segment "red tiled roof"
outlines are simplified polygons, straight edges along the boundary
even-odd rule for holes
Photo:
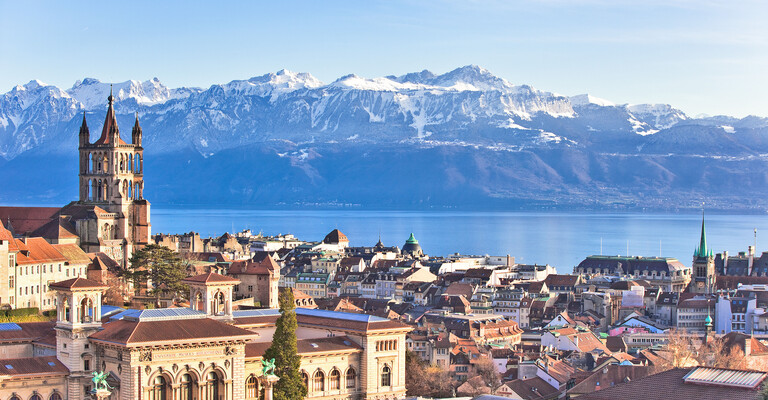
[[[254,338],[257,334],[244,329],[211,319],[174,319],[154,321],[140,321],[118,320],[103,325],[104,329],[91,335],[89,339],[99,341],[121,344],[125,346],[131,346],[154,343],[166,343],[192,341],[197,342],[217,340],[241,340]]]
[[[48,239],[77,238],[78,236],[75,228],[69,221],[67,217],[63,216],[59,216],[50,220],[50,221],[34,231],[29,235],[35,237],[42,237]]]
[[[30,258],[42,262],[47,262],[66,261],[68,260],[49,243],[44,239],[40,237],[36,237],[32,238],[27,238],[25,243],[29,251]]]
[[[272,257],[269,256],[265,251],[262,255],[256,255],[251,261],[236,261],[231,263],[229,269],[229,273],[235,275],[243,274],[244,275],[269,275],[275,273],[275,271],[279,271],[279,267]]]
[[[47,356],[45,357],[17,358],[11,359],[0,359],[0,375],[7,375],[13,377],[46,376],[55,375],[69,375],[69,369],[59,361],[56,356]]]
[[[66,258],[67,262],[71,264],[90,264],[91,260],[87,253],[84,252],[78,245],[74,244],[55,244],[51,246],[62,255]]]
[[[41,227],[50,221],[61,209],[56,207],[0,207],[0,220],[5,225],[10,219],[14,232],[19,235],[25,235],[30,233]]]
[[[55,322],[31,322],[27,323],[18,323],[22,330],[6,330],[0,331],[0,343],[15,342],[31,342],[42,338],[54,331]]]
[[[332,337],[309,339],[303,339],[297,340],[297,349],[299,355],[310,355],[316,353],[356,352],[362,351],[362,347],[350,339],[346,336],[336,336]],[[250,343],[246,344],[245,355],[246,358],[257,358],[262,357],[265,351],[271,346],[271,342],[259,342],[255,343]]]
[[[110,287],[99,282],[83,278],[78,277],[67,280],[53,283],[49,284],[49,287],[55,289],[70,289],[68,290],[77,289],[106,289]]]
[[[758,390],[724,386],[685,383],[683,379],[687,373],[692,370],[688,368],[676,368],[667,371],[645,377],[645,378],[616,385],[617,386],[602,388],[598,391],[579,396],[579,400],[613,400],[617,399],[628,400],[755,400],[760,398]]]
[[[208,272],[208,273],[186,278],[181,282],[198,283],[222,283],[235,284],[240,283],[240,280],[213,272]]]
[[[323,238],[323,243],[329,244],[344,243],[348,243],[349,241],[346,235],[341,232],[336,228]]]

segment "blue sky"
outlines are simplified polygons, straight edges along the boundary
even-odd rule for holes
[[[35,78],[67,89],[78,79],[91,76],[104,81],[146,80],[157,76],[168,87],[212,85],[286,69],[310,73],[327,83],[351,72],[368,78],[424,70],[442,73],[466,64],[477,64],[515,84],[530,84],[538,88],[567,95],[587,93],[619,103],[669,103],[690,114],[768,115],[768,1],[647,0],[433,1],[300,1],[244,2],[158,1],[104,2],[0,1],[0,94]]]

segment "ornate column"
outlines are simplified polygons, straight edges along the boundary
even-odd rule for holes
[[[265,374],[267,375],[262,375],[258,377],[260,384],[264,389],[264,400],[273,400],[273,386],[280,378],[276,376],[271,374]]]

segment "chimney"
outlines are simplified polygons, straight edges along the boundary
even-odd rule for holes
[[[726,275],[727,275],[728,260],[728,251],[723,251],[723,274]]]

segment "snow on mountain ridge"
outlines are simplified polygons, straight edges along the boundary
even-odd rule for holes
[[[129,99],[134,99],[138,105],[153,105],[165,102],[172,99],[181,94],[183,96],[182,92],[173,92],[161,83],[158,78],[141,82],[142,81],[131,80],[114,84],[104,83],[97,79],[93,78],[86,78],[82,81],[79,80],[66,92],[73,98],[79,101],[85,109],[90,110],[98,109],[104,106],[111,89],[114,97],[118,101],[123,101]]]

